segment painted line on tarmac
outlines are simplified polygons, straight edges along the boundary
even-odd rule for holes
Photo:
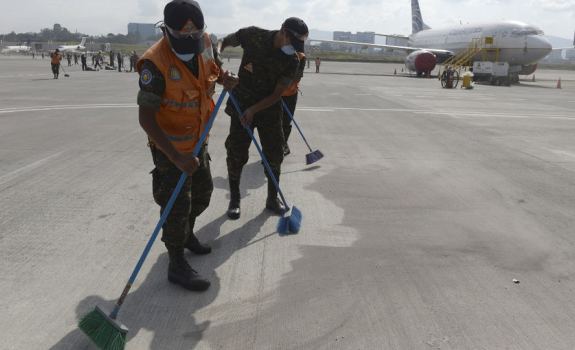
[[[416,109],[371,108],[351,107],[298,107],[297,111],[318,112],[334,112],[339,110],[350,111],[384,112],[399,112],[434,115],[443,115],[450,116],[454,118],[461,118],[462,116],[475,117],[513,118],[523,118],[554,119],[575,120],[574,116],[554,114],[547,115],[541,114],[510,114],[498,113],[480,112],[458,111],[439,111]]]
[[[88,104],[84,105],[62,105],[42,106],[24,107],[20,107],[4,108],[0,109],[0,114],[14,113],[27,112],[39,111],[62,110],[87,109],[92,109],[115,108],[134,108],[138,106],[135,104]]]
[[[17,177],[23,173],[33,170],[41,166],[46,163],[50,160],[61,155],[64,151],[59,152],[46,157],[27,165],[6,174],[0,176],[0,186],[7,182]]]

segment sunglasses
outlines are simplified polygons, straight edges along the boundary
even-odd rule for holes
[[[179,30],[175,30],[171,28],[164,23],[164,25],[169,34],[176,39],[184,39],[191,38],[195,40],[201,39],[203,36],[207,27],[206,25],[201,29]]]
[[[304,35],[296,33],[296,32],[287,28],[284,28],[289,34],[298,40],[301,41],[305,42],[307,40],[308,36],[308,34],[304,34]]]

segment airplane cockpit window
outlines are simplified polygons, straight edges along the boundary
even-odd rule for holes
[[[544,34],[543,31],[537,28],[533,27],[524,27],[526,28],[516,29],[512,31],[512,36],[517,36],[536,35],[542,35]]]

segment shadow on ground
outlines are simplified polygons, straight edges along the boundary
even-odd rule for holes
[[[166,276],[168,261],[167,253],[160,254],[142,284],[129,294],[117,319],[129,328],[128,341],[142,333],[141,337],[151,337],[148,349],[193,349],[202,338],[203,334],[209,326],[209,321],[198,324],[194,316],[197,311],[212,303],[220,292],[220,281],[214,271],[233,255],[237,251],[245,247],[258,234],[270,215],[264,211],[242,226],[224,236],[218,237],[221,225],[227,220],[224,214],[198,231],[197,235],[203,240],[211,241],[214,248],[212,254],[202,257],[186,255],[192,266],[212,282],[210,289],[203,293],[193,293],[168,283]],[[53,350],[76,349],[95,349],[95,345],[77,328],[49,349]],[[78,320],[98,305],[111,311],[116,300],[106,300],[96,295],[91,295],[82,300],[75,309]],[[118,286],[119,293],[123,286]]]

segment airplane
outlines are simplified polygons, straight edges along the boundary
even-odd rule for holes
[[[85,43],[87,38],[88,37],[82,37],[81,42],[79,45],[63,45],[58,47],[58,50],[63,53],[81,53],[85,51],[86,51]]]
[[[30,46],[22,45],[18,46],[7,46],[1,50],[1,53],[5,54],[10,53],[25,53],[30,52],[31,48]]]
[[[474,41],[490,38],[492,43],[488,48],[492,49],[485,58],[481,52],[473,57],[471,61],[479,61],[483,60],[505,62],[509,63],[509,71],[513,80],[518,80],[518,75],[530,75],[537,69],[537,62],[549,54],[552,50],[552,45],[544,36],[543,31],[535,26],[515,21],[509,21],[460,25],[441,29],[432,29],[424,23],[421,13],[418,0],[411,0],[412,14],[412,35],[403,37],[408,40],[408,46],[403,46],[361,43],[345,41],[315,40],[310,38],[310,42],[325,42],[378,48],[402,50],[408,53],[405,59],[406,68],[411,71],[416,72],[418,76],[427,75],[434,69],[437,63],[441,63],[450,57],[467,50]],[[393,37],[399,37],[396,35],[389,35]]]

